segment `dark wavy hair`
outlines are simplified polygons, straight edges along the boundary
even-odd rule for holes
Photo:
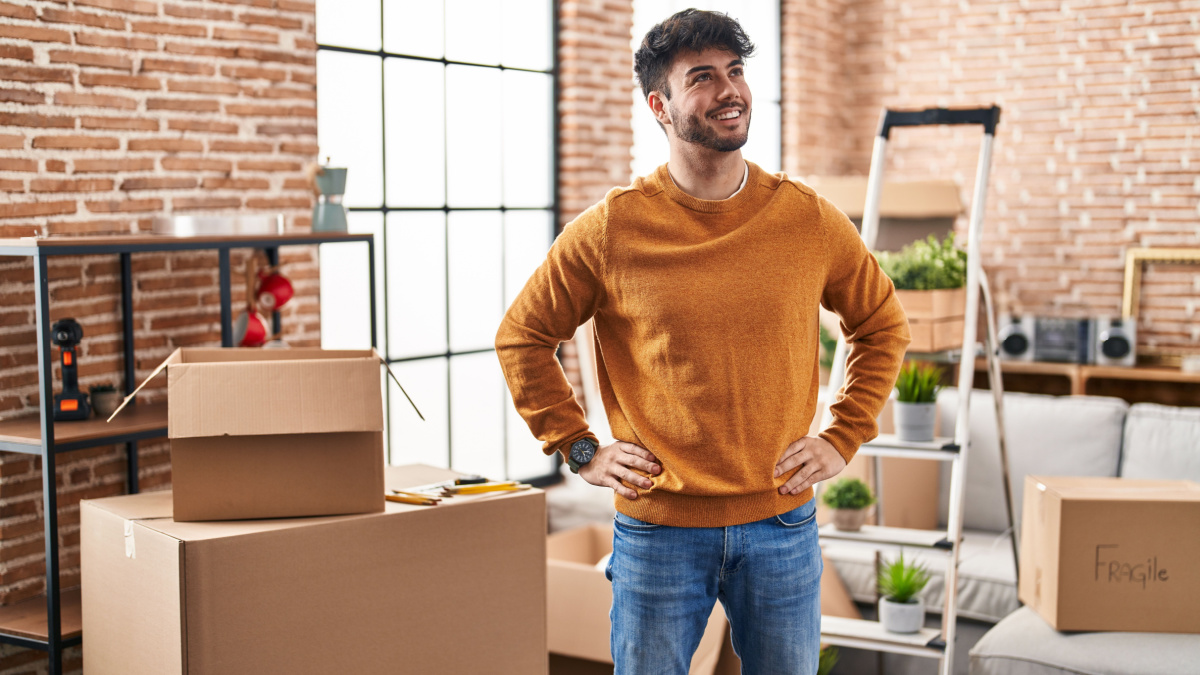
[[[738,21],[723,13],[699,10],[693,8],[678,12],[654,27],[646,34],[634,56],[634,71],[646,98],[652,90],[661,91],[669,100],[671,96],[667,75],[676,55],[684,50],[698,53],[710,48],[725,49],[744,59],[753,55],[755,48]]]

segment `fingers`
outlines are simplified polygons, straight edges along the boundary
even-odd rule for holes
[[[799,466],[809,463],[815,458],[812,452],[807,450],[803,450],[786,457],[776,465],[774,476],[778,477]]]
[[[618,479],[614,475],[610,474],[606,481],[606,485],[625,498],[631,500],[637,500],[637,495],[636,491],[626,486]]]
[[[646,449],[632,443],[624,442],[620,442],[617,446],[628,454],[639,457],[650,463],[658,464],[657,458]]]
[[[617,460],[625,466],[641,470],[651,474],[656,474],[661,473],[661,467],[657,464],[638,455],[632,454],[626,454]]]
[[[796,495],[806,490],[814,484],[834,474],[825,467],[814,463],[804,466],[782,487],[780,489],[781,494],[789,494]]]

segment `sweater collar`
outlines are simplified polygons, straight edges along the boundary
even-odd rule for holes
[[[743,185],[735,194],[724,200],[704,200],[689,195],[676,186],[669,173],[668,164],[664,164],[657,168],[654,175],[655,179],[670,198],[685,207],[699,212],[710,213],[720,213],[732,211],[752,200],[761,170],[756,164],[746,161],[747,170]]]

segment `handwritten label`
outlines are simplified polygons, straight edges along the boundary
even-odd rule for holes
[[[1160,564],[1157,556],[1150,557],[1143,561],[1132,562],[1121,558],[1118,544],[1100,544],[1095,547],[1095,581],[1107,583],[1127,583],[1139,585],[1145,590],[1150,584],[1169,581],[1168,570]]]

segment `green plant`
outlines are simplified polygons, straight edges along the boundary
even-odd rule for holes
[[[819,656],[819,663],[817,675],[829,675],[839,658],[839,651],[837,646],[829,645],[821,648]]]
[[[898,393],[898,401],[905,403],[931,403],[936,402],[937,393],[943,386],[940,384],[944,369],[932,364],[915,361],[906,361],[899,372],[895,387]]]
[[[928,571],[924,565],[906,563],[902,552],[897,559],[881,564],[878,575],[878,587],[883,596],[896,603],[909,603],[926,586],[930,579]]]
[[[898,252],[877,252],[876,257],[882,270],[893,282],[897,290],[921,290],[954,289],[963,287],[966,283],[967,255],[965,251],[954,246],[954,234],[950,233],[941,243],[932,234],[925,240],[919,240],[905,246]]]
[[[101,385],[94,385],[89,388],[89,390],[92,394],[113,392],[116,391],[115,386],[108,384],[103,384]]]
[[[875,503],[875,498],[869,486],[858,478],[843,478],[834,482],[822,491],[822,500],[825,505],[837,509],[860,509],[865,508]]]
[[[832,368],[833,359],[837,343],[837,338],[823,325],[819,325],[819,332],[820,351],[819,366],[827,370]]]

